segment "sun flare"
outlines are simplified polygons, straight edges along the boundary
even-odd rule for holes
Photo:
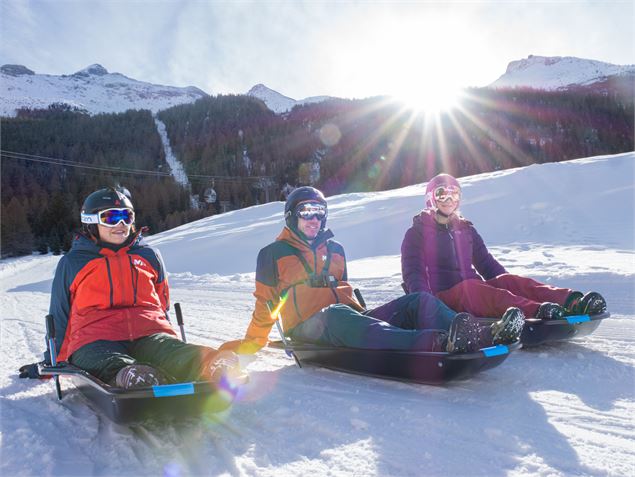
[[[394,96],[407,107],[417,112],[421,112],[433,114],[451,110],[459,105],[462,92],[459,88],[455,88],[447,85],[438,85],[424,83],[414,86],[409,90],[405,89]]]

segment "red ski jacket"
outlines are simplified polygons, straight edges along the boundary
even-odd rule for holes
[[[161,332],[176,335],[168,320],[169,290],[163,262],[159,253],[143,243],[140,231],[132,239],[130,244],[115,251],[109,248],[101,248],[95,242],[80,234],[75,237],[70,251],[59,261],[53,282],[49,312],[54,317],[57,357],[58,361],[65,361],[80,347],[98,340],[118,341],[135,339]]]

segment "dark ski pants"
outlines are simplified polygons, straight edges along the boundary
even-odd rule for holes
[[[363,314],[346,305],[337,304],[326,307],[287,332],[288,336],[295,340],[320,344],[369,349],[387,349],[444,351],[443,343],[455,313],[435,297],[426,293],[414,293],[401,297],[375,309],[367,311]]]
[[[120,369],[131,364],[146,364],[154,367],[170,378],[174,378],[178,382],[185,382],[199,380],[205,364],[209,362],[217,352],[214,348],[185,343],[169,334],[160,333],[130,341],[113,341],[101,340],[90,343],[82,347],[73,353],[70,359],[71,363],[85,370],[99,379],[106,383],[111,383]]]
[[[480,317],[487,317],[500,318],[509,307],[517,307],[521,309],[527,318],[534,317],[540,305],[544,302],[551,302],[563,305],[569,295],[573,290],[565,288],[560,288],[538,282],[530,278],[506,273],[486,281],[474,279],[466,280],[457,284],[451,288],[437,293],[438,297],[457,311],[465,311]]]

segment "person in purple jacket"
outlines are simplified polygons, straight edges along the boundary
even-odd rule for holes
[[[459,182],[449,174],[439,174],[429,181],[426,190],[426,208],[413,219],[413,224],[406,232],[401,249],[402,276],[405,290],[409,293],[425,291],[434,294],[454,310],[484,317],[500,317],[506,314],[520,314],[541,319],[561,319],[568,315],[603,313],[606,309],[606,302],[598,292],[583,293],[566,288],[560,288],[544,284],[529,278],[511,274],[491,255],[473,224],[461,216],[459,212],[461,189]]]

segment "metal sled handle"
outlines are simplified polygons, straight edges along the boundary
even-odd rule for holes
[[[287,355],[293,357],[298,367],[303,368],[298,358],[293,350],[292,346],[285,335],[280,322],[281,316],[279,310],[274,318],[271,303],[267,301],[266,305],[270,315],[272,319],[274,319],[279,333],[281,337],[284,348]]]
[[[56,350],[55,339],[55,331],[54,320],[53,316],[49,314],[45,317],[47,340],[47,346],[52,366],[56,366],[57,364]],[[55,378],[56,393],[58,400],[62,400],[62,394],[59,376],[60,375],[56,375]]]

